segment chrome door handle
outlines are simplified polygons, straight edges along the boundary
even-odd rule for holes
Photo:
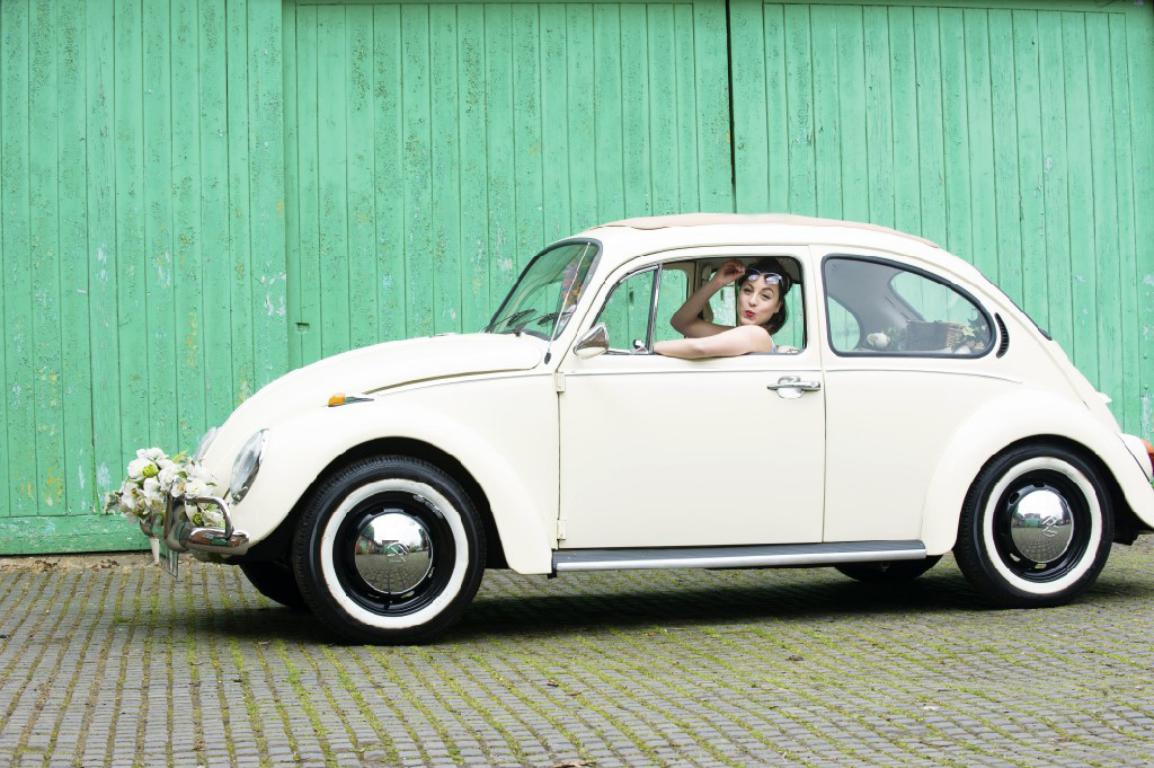
[[[804,380],[796,376],[784,376],[779,379],[777,383],[767,385],[767,389],[774,390],[784,390],[791,389],[805,391],[816,391],[821,389],[821,382],[812,380]]]

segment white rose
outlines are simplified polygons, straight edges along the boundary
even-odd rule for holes
[[[122,493],[119,502],[121,508],[125,514],[134,514],[140,507],[135,490],[134,489]]]
[[[137,481],[142,480],[144,476],[144,472],[147,467],[154,466],[151,460],[141,457],[130,462],[127,469],[129,478]]]
[[[152,462],[156,462],[167,457],[165,453],[158,447],[154,447],[146,449],[139,449],[137,452],[137,457],[147,459]]]
[[[162,462],[160,465],[160,471],[158,477],[159,482],[161,487],[166,490],[170,489],[179,478],[179,470],[176,465],[170,462]]]

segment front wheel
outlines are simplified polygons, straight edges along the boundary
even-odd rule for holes
[[[961,517],[955,558],[969,582],[994,602],[1005,606],[1034,607],[1058,605],[1072,600],[1092,584],[1106,563],[1113,538],[1113,518],[1110,495],[1094,467],[1077,453],[1059,444],[1037,443],[1017,447],[995,458],[981,471],[966,498]]]
[[[469,496],[451,476],[430,463],[406,457],[384,456],[360,460],[342,469],[323,482],[304,508],[293,543],[293,568],[304,599],[316,615],[343,637],[354,642],[407,643],[429,640],[455,622],[475,595],[484,571],[485,529]]]

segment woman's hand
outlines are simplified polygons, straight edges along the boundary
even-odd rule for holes
[[[722,286],[726,285],[734,281],[744,274],[745,268],[741,261],[732,259],[725,262],[717,271],[710,281]]]

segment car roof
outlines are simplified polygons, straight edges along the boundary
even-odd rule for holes
[[[602,265],[611,268],[639,255],[674,249],[735,245],[801,245],[816,244],[874,249],[911,256],[980,284],[986,281],[971,264],[947,252],[931,240],[875,224],[786,214],[685,213],[672,215],[633,218],[605,223],[584,231],[578,236],[596,239],[604,245],[612,263]]]

